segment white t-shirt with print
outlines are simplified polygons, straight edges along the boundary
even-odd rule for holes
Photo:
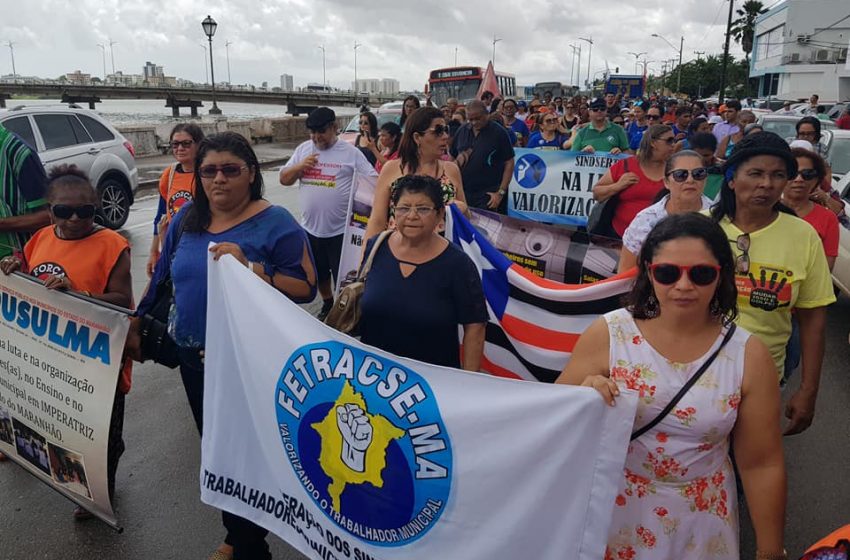
[[[312,141],[308,140],[298,146],[284,168],[288,168],[300,163],[313,154],[318,154],[318,164],[305,172],[300,180],[299,199],[302,225],[307,232],[316,237],[325,238],[343,234],[348,220],[348,210],[352,189],[352,183],[355,170],[359,175],[376,176],[376,172],[360,150],[345,141],[338,140],[328,150],[319,150]]]
[[[633,254],[638,255],[648,235],[654,226],[663,219],[668,216],[666,205],[670,198],[668,194],[658,202],[646,208],[637,214],[625,231],[622,240],[624,247]],[[710,208],[713,203],[709,198],[702,196],[702,211]]]

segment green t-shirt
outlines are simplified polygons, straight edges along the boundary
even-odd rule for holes
[[[604,129],[600,131],[595,128],[590,124],[582,128],[577,134],[571,149],[574,151],[581,151],[587,146],[592,146],[595,151],[606,152],[610,152],[613,148],[618,148],[623,151],[629,150],[629,142],[624,129],[620,126],[609,121]]]

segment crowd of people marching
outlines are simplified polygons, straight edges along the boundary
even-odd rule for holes
[[[336,115],[328,108],[315,109],[305,121],[311,135],[280,170],[279,184],[299,188],[301,221],[265,200],[261,167],[248,139],[229,132],[206,137],[197,125],[178,124],[169,136],[175,163],[164,170],[147,270],[152,279],[133,321],[126,354],[136,360],[152,359],[145,339],[164,284],[174,299],[165,320],[197,430],[203,431],[204,344],[206,325],[207,252],[231,255],[286,297],[302,303],[322,296],[321,320],[331,312],[354,174],[376,177],[376,188],[362,255],[371,267],[361,302],[361,340],[393,353],[431,363],[478,371],[481,366],[488,313],[479,273],[469,257],[442,235],[448,204],[468,214],[470,207],[505,212],[517,147],[625,154],[593,187],[593,197],[610,210],[602,220],[607,235],[623,239],[619,272],[636,273],[634,287],[624,308],[602,316],[580,338],[558,382],[595,387],[611,405],[625,389],[640,394],[635,430],[618,496],[605,559],[738,558],[737,479],[745,495],[762,560],[787,558],[783,545],[786,481],[781,436],[804,432],[813,420],[823,357],[826,309],[835,299],[829,273],[837,254],[839,226],[847,221],[820,143],[820,119],[815,115],[802,117],[790,142],[762,129],[736,99],[719,105],[670,99],[556,98],[546,95],[529,101],[484,97],[461,105],[454,99],[436,108],[409,97],[398,122],[381,126],[369,110],[360,115],[360,132],[353,144],[339,140]],[[37,275],[41,262],[59,262],[65,272],[41,274],[47,288],[67,290],[126,307],[133,307],[128,246],[122,237],[95,224],[96,193],[85,174],[71,166],[45,171],[26,163],[15,169],[33,175],[14,186],[27,200],[0,263],[3,273],[21,270]],[[214,560],[271,558],[264,529],[225,511],[226,539],[210,557]],[[122,452],[123,401],[130,388],[130,366],[124,363],[109,435],[109,490],[112,497],[118,459]],[[34,153],[0,127],[3,155],[31,163]],[[799,369],[799,389],[784,397],[787,425],[780,429],[780,387]],[[416,319],[397,329],[399,312]]]

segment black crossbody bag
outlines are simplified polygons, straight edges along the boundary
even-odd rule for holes
[[[630,441],[633,441],[649,431],[665,418],[684,396],[698,381],[705,372],[715,360],[721,351],[731,339],[736,330],[736,326],[733,322],[729,327],[719,347],[713,352],[660,413],[650,422],[631,434]]]
[[[179,365],[178,346],[168,333],[168,317],[174,301],[174,290],[170,268],[182,235],[185,229],[186,217],[184,216],[181,222],[170,254],[160,256],[169,258],[169,273],[155,285],[155,298],[152,307],[140,320],[140,347],[143,361],[150,360],[173,369]]]

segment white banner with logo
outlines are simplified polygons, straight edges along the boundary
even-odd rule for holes
[[[35,280],[16,274],[8,276],[0,274],[0,451],[53,488],[115,527],[116,521],[108,495],[106,462],[109,424],[128,325],[127,314],[54,290],[48,290]]]
[[[636,405],[634,395],[622,395],[616,407],[607,407],[593,389],[510,380],[434,366],[388,354],[341,334],[319,322],[229,257],[209,263],[209,279],[201,488],[202,501],[248,519],[272,531],[312,559],[478,559],[597,560],[603,556],[611,513],[625,458]],[[399,312],[399,330],[411,318]]]
[[[614,163],[627,155],[613,155],[605,152],[587,153],[570,151],[516,148],[515,153],[515,167],[508,194],[508,215],[534,221],[566,225],[584,226],[595,203],[592,196],[592,188]]]

